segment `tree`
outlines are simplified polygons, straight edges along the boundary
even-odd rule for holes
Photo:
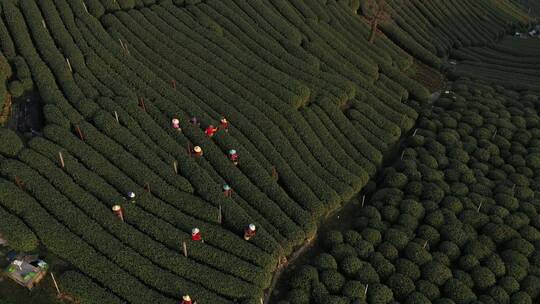
[[[369,43],[372,45],[376,37],[377,32],[379,31],[378,27],[381,22],[387,21],[391,19],[391,15],[388,13],[389,7],[385,0],[370,0],[366,1],[364,13],[365,17],[369,20],[371,31],[370,29]]]

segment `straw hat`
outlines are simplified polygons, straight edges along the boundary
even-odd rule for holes
[[[173,118],[175,119],[172,119],[172,123],[176,125],[177,124],[179,124],[179,120],[177,118]]]
[[[136,196],[134,192],[128,192],[128,197],[132,198],[136,198],[134,197]]]
[[[195,152],[200,153],[202,150],[200,146],[195,146],[194,149]]]
[[[120,211],[121,210],[121,206],[119,205],[114,205],[112,208],[112,210],[116,212],[116,211]]]
[[[192,233],[193,235],[198,233],[201,231],[197,228],[193,228],[192,231]]]
[[[238,152],[234,149],[231,149],[229,152],[229,154],[233,155],[231,154],[235,154]]]
[[[223,123],[226,123],[227,121],[227,119],[223,117],[220,121]]]
[[[189,295],[184,295],[182,299],[185,301],[191,301],[191,299]]]
[[[250,230],[255,231],[256,230],[256,226],[253,224],[249,224],[249,228]]]
[[[230,190],[231,188],[228,184],[224,184],[223,187],[224,190]]]

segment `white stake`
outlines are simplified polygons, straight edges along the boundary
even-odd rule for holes
[[[58,152],[60,164],[62,169],[63,167],[64,169],[65,165],[63,157],[62,152]]]
[[[125,47],[121,39],[119,37],[119,41],[121,46],[124,51],[125,51]]]
[[[82,3],[84,8],[87,13],[88,13],[88,9],[85,3],[83,1]]]
[[[178,163],[176,159],[173,163],[173,166],[175,174],[178,174]]]
[[[188,257],[187,248],[186,242],[184,240],[183,245],[183,250],[185,257]]]
[[[61,294],[60,290],[54,276],[52,272],[50,273],[54,283],[55,287],[57,291],[58,296],[62,295]]]
[[[492,137],[493,140],[497,134],[498,129],[496,129]]]
[[[362,198],[362,202],[361,206],[363,207],[365,202],[365,196],[364,194]]]
[[[218,220],[218,221],[221,225],[222,222],[222,207],[220,203],[219,207]]]
[[[68,58],[66,58],[66,61],[69,68],[71,72],[73,72],[72,67]]]
[[[45,21],[42,19],[42,24],[45,29],[47,28]]]
[[[369,284],[366,284],[365,290],[364,293],[364,297],[366,297],[368,289]]]
[[[428,244],[428,241],[426,240],[423,246],[424,250]]]
[[[401,160],[403,160],[404,155],[405,151],[403,149],[401,156]]]
[[[481,208],[482,204],[482,202],[480,202],[479,206],[477,208],[477,212],[479,212]]]
[[[117,122],[118,124],[119,122],[119,117],[117,111],[114,111],[115,118]]]
[[[418,130],[418,128],[416,128],[413,134],[413,136],[416,136],[416,134]]]

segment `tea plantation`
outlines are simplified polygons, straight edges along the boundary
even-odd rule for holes
[[[30,252],[45,249],[70,264],[58,277],[63,292],[81,303],[187,303],[186,294],[198,304],[261,304],[272,289],[274,273],[295,250],[316,238],[320,223],[366,189],[372,194],[356,216],[354,227],[322,235],[326,249],[289,281],[290,291],[275,303],[536,303],[540,290],[539,219],[540,126],[537,76],[540,46],[536,41],[502,37],[517,30],[526,30],[534,21],[523,1],[499,0],[367,1],[345,0],[3,0],[0,9],[0,111],[19,103],[25,94],[36,93],[45,123],[40,129],[0,128],[0,232],[14,250]],[[438,100],[420,79],[448,76],[455,82]],[[390,159],[401,142],[405,144],[402,158],[394,163]],[[456,67],[447,62],[448,55],[460,61]]]

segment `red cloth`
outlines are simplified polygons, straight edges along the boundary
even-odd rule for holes
[[[188,301],[182,300],[181,304],[192,304],[193,302],[192,301]]]
[[[239,155],[237,154],[232,154],[231,156],[230,154],[230,159],[234,162],[238,161]]]
[[[201,241],[202,239],[200,231],[199,233],[193,234],[192,235],[192,240],[195,241]]]
[[[205,131],[206,136],[210,137],[214,135],[214,134],[217,130],[217,128],[207,127]]]

